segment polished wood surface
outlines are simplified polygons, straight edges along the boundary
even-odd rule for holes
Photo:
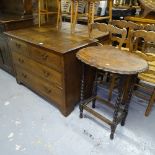
[[[81,70],[81,66],[79,62],[76,57],[76,52],[80,49],[84,47],[91,46],[95,44],[96,40],[90,40],[88,34],[87,27],[80,25],[77,33],[73,34],[70,33],[70,23],[63,23],[61,31],[58,31],[56,27],[46,26],[41,26],[41,28],[35,27],[7,32],[4,34],[7,34],[11,51],[13,56],[13,62],[15,69],[17,82],[23,84],[37,93],[43,97],[51,103],[57,106],[64,116],[69,115],[74,108],[75,104],[79,102],[80,98],[80,86]],[[93,79],[93,71],[88,69],[87,71],[89,76],[88,77],[87,89],[88,89],[87,95],[90,96],[92,88],[91,84]],[[100,33],[96,31],[96,38],[101,37],[106,38],[108,33]]]
[[[43,48],[53,50],[53,52],[57,52],[59,54],[64,54],[78,47],[78,48],[82,48],[80,47],[85,46],[95,41],[91,40],[89,40],[88,34],[88,30],[86,26],[82,25],[77,25],[77,30],[75,34],[71,34],[70,31],[67,30],[70,29],[70,24],[68,23],[63,23],[62,28],[60,31],[50,25],[48,26],[44,26],[40,28],[36,27],[26,28],[28,29],[23,29],[15,31],[8,32],[4,33],[17,39],[23,40],[23,41],[31,43]],[[109,33],[101,33],[97,30],[93,32],[94,36],[94,38],[98,38],[106,35]]]
[[[77,58],[81,60],[83,62],[98,69],[102,69],[102,70],[114,73],[125,74],[134,74],[139,73],[145,71],[148,67],[148,66],[147,62],[136,55],[132,53],[125,52],[115,48],[116,47],[110,46],[97,46],[93,47],[90,47],[82,49],[77,53]]]

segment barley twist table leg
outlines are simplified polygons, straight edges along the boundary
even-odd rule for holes
[[[128,92],[128,97],[126,103],[125,104],[124,111],[123,109],[124,116],[122,120],[121,125],[124,126],[125,124],[126,118],[128,114],[128,110],[130,102],[132,95],[132,94],[134,87],[135,82],[137,78],[137,75],[130,75],[129,84],[128,83],[129,87],[127,88],[128,90],[127,94]]]
[[[83,104],[84,96],[84,90],[85,80],[84,82],[85,78],[85,64],[82,64],[82,73],[81,84],[81,88],[80,99],[80,103],[79,107],[80,111],[80,118],[83,118],[83,106],[84,102]]]
[[[92,95],[93,93],[94,99],[92,101],[92,108],[95,108],[96,97],[97,93],[97,81],[98,75],[96,70],[95,80],[93,86],[93,90]]]
[[[122,99],[123,91],[123,87],[125,79],[126,78],[122,75],[119,81],[118,90],[118,96],[116,101],[115,106],[113,117],[113,122],[111,126],[111,130],[110,139],[113,139],[114,137],[114,135],[116,128],[118,120],[117,121],[118,115],[118,114],[120,107]]]

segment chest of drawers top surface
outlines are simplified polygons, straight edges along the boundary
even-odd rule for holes
[[[61,54],[65,54],[66,53],[74,50],[88,45],[96,41],[97,40],[90,40],[88,36],[88,30],[87,26],[83,25],[77,25],[77,28],[75,33],[73,34],[71,34],[70,29],[70,24],[68,23],[63,23],[63,25],[61,31],[59,31],[55,28],[57,27],[53,27],[50,25],[46,26],[42,26],[41,28],[36,27],[32,27],[30,28],[17,30],[13,31],[5,32],[7,35],[12,37],[26,42],[32,44],[36,45],[36,46],[51,50]],[[94,38],[102,37],[108,34],[102,34],[98,31],[95,31],[97,32],[94,32]]]

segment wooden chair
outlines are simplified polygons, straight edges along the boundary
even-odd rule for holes
[[[49,16],[51,14],[56,14],[56,12],[49,11],[48,4],[48,0],[38,0],[38,23],[40,28],[41,24],[41,16],[44,15],[45,17],[45,21],[48,22]]]
[[[110,24],[106,25],[108,24],[100,23],[95,23],[90,25],[89,30],[90,38],[94,37],[92,35],[92,33],[93,29],[97,29],[102,32],[109,32],[109,38],[108,42],[105,43],[108,44],[111,46],[113,42],[117,42],[118,43],[117,47],[120,49],[122,49],[122,45],[123,45],[126,39],[127,31],[125,28],[122,28],[122,29]],[[116,74],[112,74],[111,77],[111,81],[109,91],[109,96],[108,100],[110,103],[112,96],[112,92],[115,86],[115,84],[117,79],[117,75]],[[98,77],[101,79],[103,79],[104,74],[102,73],[104,72],[98,72]],[[103,45],[99,43],[100,47],[101,46]]]
[[[125,28],[127,30],[127,34],[123,44],[123,46],[124,46],[126,47],[121,47],[121,49],[126,51],[129,52],[129,44],[131,35],[131,31],[134,30],[138,30],[143,29],[143,25],[140,25],[131,21],[121,20],[113,20],[109,23],[111,24],[118,27],[119,28]],[[111,79],[110,83],[111,81],[109,92],[109,101],[111,101],[112,97],[112,93],[114,89],[117,85],[116,80],[117,82],[117,76],[113,77],[112,75]]]
[[[92,23],[89,27],[89,32],[90,36],[88,37],[93,38],[92,33],[93,29],[97,29],[102,32],[106,33],[107,31],[109,34],[109,39],[107,43],[109,44],[107,45],[112,45],[112,42],[115,41],[118,43],[118,48],[121,49],[125,39],[126,39],[126,36],[127,32],[125,28],[119,28],[115,26],[110,24],[100,23]],[[101,46],[103,45],[101,44],[100,44]]]
[[[120,28],[126,28],[127,29],[127,33],[126,40],[124,42],[126,49],[125,50],[129,51],[129,44],[131,32],[133,30],[140,30],[144,29],[143,25],[138,24],[131,21],[121,20],[113,20],[110,22],[113,26],[114,25]]]
[[[149,31],[155,31],[155,24],[148,24],[144,26],[144,30]]]
[[[94,23],[94,21],[105,19],[109,19],[111,22],[112,18],[112,0],[109,0],[108,3],[109,15],[107,16],[101,17],[101,16],[99,17],[94,15],[95,11],[95,3],[98,2],[103,1],[101,0],[85,0],[88,4],[88,26],[93,23]],[[71,0],[71,32],[73,33],[75,30],[76,25],[78,16],[78,12],[79,0]]]
[[[136,83],[136,87],[139,87],[145,91],[145,92],[150,93],[149,103],[148,104],[147,108],[145,112],[145,116],[148,116],[151,110],[155,100],[155,55],[152,53],[151,53],[149,49],[151,48],[154,43],[155,46],[155,32],[151,31],[139,30],[135,31],[133,31],[131,36],[130,47],[130,52],[134,52],[135,53],[143,58],[148,61],[149,67],[148,71],[145,72],[140,74],[139,75],[138,77],[140,81],[137,85]],[[139,51],[138,46],[138,39],[143,37],[144,43],[142,47],[141,51]],[[137,96],[141,97],[145,99],[148,99],[142,94],[137,92]],[[153,87],[153,91],[150,92],[151,89],[149,88],[148,90],[148,86],[149,86]],[[147,84],[147,85],[145,84],[146,82]],[[154,49],[155,51],[155,48]]]
[[[142,17],[144,17],[148,16],[151,12],[155,12],[155,2],[152,0],[139,0],[139,4],[140,3],[143,10]]]

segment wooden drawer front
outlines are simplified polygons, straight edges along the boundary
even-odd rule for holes
[[[35,60],[39,62],[40,63],[44,64],[48,66],[58,70],[58,71],[62,71],[62,69],[61,56],[55,54],[39,48],[32,46],[30,48],[31,53],[30,51],[30,57]]]
[[[16,66],[20,66],[24,68],[34,74],[41,77],[50,82],[54,83],[59,87],[62,89],[62,74],[54,70],[47,67],[36,62],[21,55],[17,53],[13,53],[13,57],[14,63]]]
[[[51,84],[50,86],[49,83],[47,83],[41,79],[37,77],[35,77],[30,73],[29,73],[23,69],[19,67],[16,67],[17,77],[18,80],[23,83],[27,86],[30,87],[30,88],[49,100],[56,102],[57,104],[61,106],[63,103],[63,91],[60,89]]]
[[[12,53],[13,52],[17,52],[21,53],[26,56],[29,56],[29,52],[27,43],[21,42],[23,41],[16,40],[11,38],[9,41],[9,44],[11,48]]]

